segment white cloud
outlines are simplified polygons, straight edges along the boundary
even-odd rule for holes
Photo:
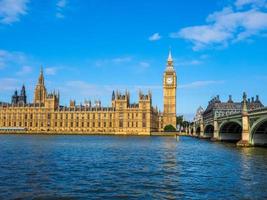
[[[28,66],[23,66],[19,72],[17,72],[17,75],[25,75],[31,73],[33,71],[32,67]]]
[[[148,68],[150,65],[150,63],[143,61],[139,63],[141,67],[146,68]]]
[[[67,6],[67,0],[59,0],[56,5],[57,6],[57,10],[56,17],[60,19],[65,18],[65,15],[63,13],[64,8]]]
[[[111,59],[112,62],[117,63],[123,63],[132,61],[132,57],[117,57],[119,58],[115,58]]]
[[[258,9],[250,8],[246,10],[236,10],[232,7],[225,7],[222,11],[216,12],[208,16],[206,20],[208,24],[197,26],[193,26],[184,28],[179,31],[175,33],[171,33],[169,37],[176,38],[182,38],[189,41],[193,43],[193,50],[200,50],[205,48],[218,47],[225,47],[232,43],[251,38],[252,36],[257,35],[265,34],[267,31],[267,13]]]
[[[27,5],[29,1],[30,0],[3,0],[1,1],[0,2],[0,23],[5,24],[11,24],[20,20],[20,17],[27,14]]]
[[[0,91],[12,91],[19,87],[20,87],[19,82],[17,79],[9,78],[3,78],[1,79],[0,80]]]
[[[124,56],[126,57],[119,57],[108,59],[102,59],[95,61],[94,65],[95,64],[98,67],[107,66],[111,66],[123,64],[131,62],[133,60],[132,57],[128,56]]]
[[[56,15],[57,18],[65,18],[65,16],[61,13],[57,12]]]
[[[120,57],[111,58],[105,59],[100,59],[92,62],[92,63],[95,67],[102,68],[114,68],[120,69],[118,68],[124,69],[127,65],[127,68],[134,68],[135,72],[139,73],[144,71],[152,65],[148,62],[148,61],[135,58],[132,56],[122,56]]]
[[[105,91],[104,92],[103,87],[101,90],[99,86],[82,81],[76,80],[72,81],[68,81],[66,84],[66,86],[68,89],[69,90],[78,92],[79,94],[86,97],[87,96],[94,96],[103,95]]]
[[[116,90],[124,92],[126,89],[130,92],[136,95],[136,93],[137,95],[139,90],[141,90],[145,92],[149,90],[161,90],[163,86],[159,85],[109,85],[97,85],[83,81],[77,80],[73,80],[65,83],[64,86],[60,87],[60,91],[62,91],[65,95],[66,96],[70,94],[74,95],[70,98],[79,98],[79,100],[85,99],[89,99],[88,98],[92,100],[101,98],[105,96],[110,97],[113,90]]]
[[[57,7],[59,8],[63,8],[67,5],[67,1],[65,0],[59,0],[57,3]]]
[[[188,84],[180,85],[179,88],[182,89],[195,89],[205,87],[210,85],[221,84],[225,82],[223,81],[216,81],[212,80],[209,80],[205,81],[196,81]]]
[[[196,65],[200,65],[204,62],[203,61],[195,59],[191,60],[188,60],[177,62],[176,63],[177,66],[189,66]]]
[[[3,50],[0,49],[0,69],[2,69],[13,63],[21,65],[21,64],[25,64],[27,60],[26,55],[24,53],[20,52],[14,52]]]
[[[156,41],[161,39],[162,38],[159,33],[155,33],[149,37],[149,40],[152,41]]]
[[[44,69],[45,74],[48,75],[56,75],[57,71],[59,68],[55,67],[48,67]]]
[[[245,6],[250,5],[254,7],[266,7],[267,3],[266,4],[266,0],[238,0],[235,2],[235,6],[238,8],[243,8]]]

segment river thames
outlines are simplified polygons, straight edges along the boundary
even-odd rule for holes
[[[48,136],[26,135],[0,135],[0,199],[112,199],[234,199],[267,199],[267,149],[261,148],[236,148],[234,144],[216,143],[208,141],[185,137],[180,137],[180,141],[166,137],[127,137],[105,136]]]

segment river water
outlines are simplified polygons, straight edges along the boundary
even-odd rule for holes
[[[180,141],[176,141],[175,138],[161,137],[127,137],[105,136],[48,136],[26,135],[0,135],[0,199],[254,199],[267,199],[267,149],[261,148],[236,148],[234,144],[217,143],[186,137],[180,137]]]

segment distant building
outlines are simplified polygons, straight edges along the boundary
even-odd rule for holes
[[[11,132],[17,131],[31,133],[52,133],[75,134],[133,134],[148,135],[152,132],[162,131],[165,126],[170,124],[176,127],[176,74],[173,65],[172,55],[170,51],[167,64],[163,79],[164,109],[163,113],[152,106],[152,94],[150,91],[146,94],[139,92],[139,98],[137,103],[130,103],[130,94],[127,90],[124,94],[118,91],[112,91],[111,103],[111,107],[103,107],[100,100],[96,100],[93,105],[90,101],[86,100],[83,105],[76,105],[75,101],[71,100],[68,107],[60,105],[60,94],[55,92],[48,93],[45,86],[45,81],[42,68],[34,91],[34,98],[33,103],[28,103],[24,84],[19,95],[16,90],[11,100],[11,104],[7,103],[0,103],[0,132]]]
[[[229,95],[229,98],[227,102],[223,102],[221,101],[219,96],[217,96],[210,100],[208,105],[206,109],[203,113],[203,120],[206,121],[213,120],[211,119],[229,115],[230,115],[243,112],[242,111],[242,102],[234,102],[231,95]],[[248,105],[248,110],[253,110],[264,107],[264,106],[261,102],[258,95],[257,94],[256,98],[252,97],[251,99],[248,99],[248,102],[247,107]]]
[[[12,95],[11,103],[14,104],[27,104],[27,99],[25,86],[23,85],[21,90],[20,95],[18,95],[18,91],[16,89],[15,91],[13,97]]]

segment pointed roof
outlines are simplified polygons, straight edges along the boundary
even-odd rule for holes
[[[166,70],[169,71],[174,71],[173,60],[171,50],[170,48],[169,51],[167,62],[167,66]]]
[[[169,50],[168,60],[166,61],[170,62],[173,62],[172,54],[171,51],[171,47]]]
[[[39,84],[44,85],[44,79],[43,72],[43,68],[42,65],[40,69],[39,82],[38,80]]]
[[[115,93],[113,89],[112,96],[112,100],[115,100]]]

